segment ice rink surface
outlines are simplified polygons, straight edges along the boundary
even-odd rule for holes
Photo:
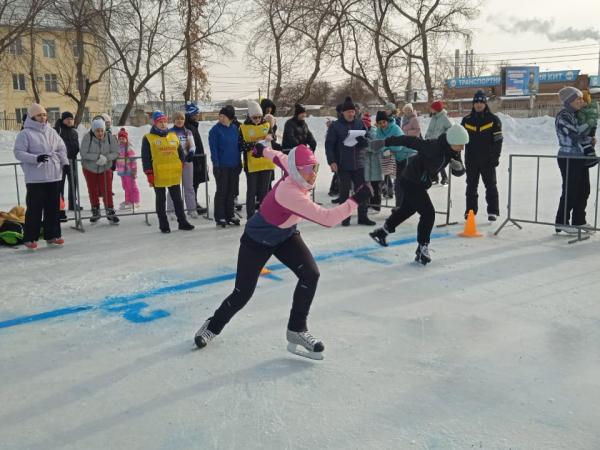
[[[525,224],[523,231],[511,226],[492,236],[500,224],[490,225],[480,213],[478,224],[485,237],[470,240],[455,236],[463,227],[464,179],[454,179],[452,217],[459,225],[434,229],[432,263],[425,268],[414,263],[416,220],[412,219],[390,236],[393,245],[382,249],[369,239],[367,227],[325,228],[303,222],[299,228],[317,260],[322,274],[309,321],[310,331],[325,342],[325,361],[311,361],[286,352],[285,331],[295,276],[272,259],[267,265],[273,272],[262,278],[252,300],[205,350],[194,350],[193,333],[232,290],[240,228],[216,229],[211,221],[196,219],[197,231],[160,234],[154,217],[149,228],[140,217],[124,218],[117,228],[102,222],[82,234],[64,226],[65,248],[42,249],[32,254],[22,249],[0,248],[2,283],[0,305],[0,449],[600,449],[600,279],[596,273],[600,265],[599,237],[571,245],[551,227]],[[504,117],[507,139],[502,163],[498,173],[503,219],[506,214],[508,153],[555,154],[549,118],[512,122]],[[530,218],[535,200],[535,162],[523,161],[514,169],[515,216]],[[554,160],[541,163],[540,219],[552,220],[560,191],[560,176]],[[14,180],[0,173],[0,209],[6,208]],[[329,172],[322,170],[316,199],[330,205],[326,194]],[[446,188],[431,188],[435,206],[445,207]],[[310,124],[322,142],[321,122],[312,118]],[[144,185],[143,204],[152,205],[152,194]],[[388,213],[371,216],[381,225]],[[117,204],[123,195],[115,181]],[[587,209],[594,211],[595,192]]]

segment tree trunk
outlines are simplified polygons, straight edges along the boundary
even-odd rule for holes
[[[186,50],[185,48],[186,67],[187,73],[186,88],[183,94],[185,102],[188,102],[191,98],[193,83],[193,73],[192,50],[190,40],[191,25],[192,13],[192,7],[191,0],[186,0],[187,7],[186,10],[186,25],[185,42]]]
[[[428,45],[428,39],[424,24],[421,28],[422,52],[423,74],[427,92],[427,101],[430,102],[432,101],[434,97],[433,86],[429,64]]]
[[[39,91],[37,85],[37,80],[35,70],[36,65],[35,50],[35,39],[33,27],[30,31],[30,48],[31,56],[30,54],[29,75],[31,80],[32,90],[35,102],[39,104],[40,102],[40,98]]]
[[[282,71],[281,38],[279,37],[275,39],[276,61],[277,71],[276,79],[272,101],[276,104],[278,104],[279,98],[281,94],[282,88]]]

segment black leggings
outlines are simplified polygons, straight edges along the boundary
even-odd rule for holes
[[[307,330],[306,323],[312,301],[314,297],[320,273],[312,254],[298,232],[282,243],[275,247],[267,247],[254,241],[245,234],[241,238],[241,244],[239,249],[235,287],[232,293],[226,298],[210,320],[209,330],[218,335],[232,317],[245,306],[254,293],[261,271],[269,259],[273,255],[294,272],[298,280],[293,296],[293,300],[288,325],[289,330],[298,332]]]
[[[416,212],[420,214],[417,239],[419,244],[423,245],[429,243],[431,234],[435,221],[435,210],[427,191],[423,186],[401,178],[400,182],[403,195],[401,205],[393,210],[392,215],[385,221],[385,228],[388,232],[393,233],[398,225],[402,223],[409,218]]]

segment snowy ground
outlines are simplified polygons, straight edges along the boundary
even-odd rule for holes
[[[544,449],[597,449],[600,441],[600,354],[597,343],[600,339],[599,279],[594,274],[600,262],[598,237],[572,245],[545,226],[507,227],[497,238],[491,234],[498,228],[478,219],[484,238],[471,240],[456,237],[463,224],[434,230],[432,265],[423,267],[413,264],[415,219],[399,228],[389,249],[378,248],[368,237],[365,227],[325,229],[312,224],[301,224],[302,233],[317,258],[322,275],[309,322],[312,332],[326,343],[326,360],[317,363],[285,352],[285,326],[295,280],[291,273],[270,260],[272,275],[262,278],[252,301],[207,349],[193,350],[193,334],[232,288],[240,229],[217,230],[212,223],[200,218],[197,232],[158,234],[155,217],[148,228],[140,217],[128,217],[117,228],[102,223],[82,233],[63,227],[67,243],[63,249],[42,249],[33,255],[22,250],[0,248],[2,290],[0,305],[0,449]],[[506,153],[553,154],[552,119],[512,120],[503,116],[507,138]],[[535,162],[527,161],[515,168],[515,216],[531,217],[534,203]],[[552,220],[560,186],[555,160],[541,163],[540,219]],[[14,179],[0,171],[0,209],[5,209],[15,197]],[[452,218],[459,221],[464,209],[464,178],[454,181]],[[498,171],[502,205],[507,205],[507,157]],[[430,190],[438,209],[443,209],[446,189],[437,186]],[[328,174],[322,171],[316,199],[325,203]],[[152,195],[142,182],[144,207],[152,205]],[[311,118],[318,139],[322,140],[322,122]],[[13,160],[4,147],[0,152],[4,161]],[[372,216],[380,225],[387,214]],[[115,182],[118,202],[123,194]]]

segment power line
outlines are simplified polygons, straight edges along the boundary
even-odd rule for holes
[[[589,44],[587,45],[583,45],[562,47],[548,48],[544,49],[528,50],[524,50],[501,52],[477,53],[479,55],[491,55],[489,56],[497,55],[509,54],[532,53],[536,53],[561,50],[578,49],[594,47],[598,47],[598,44]]]

